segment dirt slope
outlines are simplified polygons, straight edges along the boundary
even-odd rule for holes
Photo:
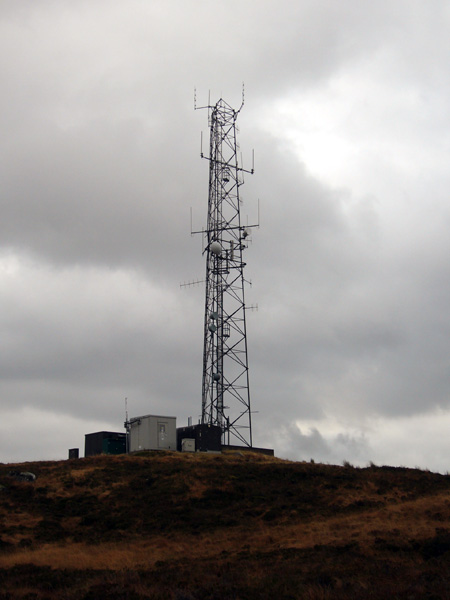
[[[304,463],[295,463],[249,453],[215,455],[166,453],[150,453],[139,456],[103,456],[77,460],[0,466],[0,600],[9,598],[46,599],[123,599],[206,600],[393,598],[450,598],[450,477],[412,469],[385,467],[356,468]],[[35,482],[20,481],[8,474],[14,471],[30,471],[38,475]]]

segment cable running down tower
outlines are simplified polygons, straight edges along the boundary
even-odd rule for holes
[[[244,181],[244,173],[254,173],[254,168],[248,171],[239,165],[236,132],[236,121],[243,104],[237,112],[221,99],[213,106],[208,107],[210,138],[209,158],[200,154],[209,161],[209,188],[207,226],[204,232],[204,252],[206,256],[206,274],[202,398],[202,424],[219,426],[222,431],[222,443],[252,446],[252,434],[246,324],[246,309],[244,293],[244,266],[243,254],[247,246],[251,226],[242,224],[240,210],[241,201],[239,196],[240,188]]]

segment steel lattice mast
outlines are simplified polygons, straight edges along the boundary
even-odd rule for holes
[[[206,157],[210,164],[207,228],[205,232],[206,278],[202,396],[202,424],[219,425],[223,433],[223,443],[239,443],[252,447],[252,436],[248,360],[246,326],[246,310],[244,294],[244,266],[243,253],[246,248],[249,228],[241,223],[239,189],[244,182],[243,177],[245,170],[239,165],[236,132],[236,121],[242,106],[237,112],[221,99],[213,106],[208,106],[210,131],[210,156]]]

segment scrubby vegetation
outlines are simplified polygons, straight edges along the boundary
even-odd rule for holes
[[[210,454],[149,453],[131,456],[102,456],[69,461],[0,465],[0,600],[15,598],[34,600],[146,599],[177,600],[258,600],[380,598],[450,598],[450,477],[414,469],[372,466],[362,469],[301,462],[295,463],[250,453]],[[9,475],[12,471],[28,471],[37,474],[37,481],[21,481]]]

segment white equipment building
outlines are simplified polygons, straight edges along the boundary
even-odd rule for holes
[[[177,450],[176,417],[149,415],[131,418],[128,422],[129,442],[128,451],[132,452],[148,450]]]

